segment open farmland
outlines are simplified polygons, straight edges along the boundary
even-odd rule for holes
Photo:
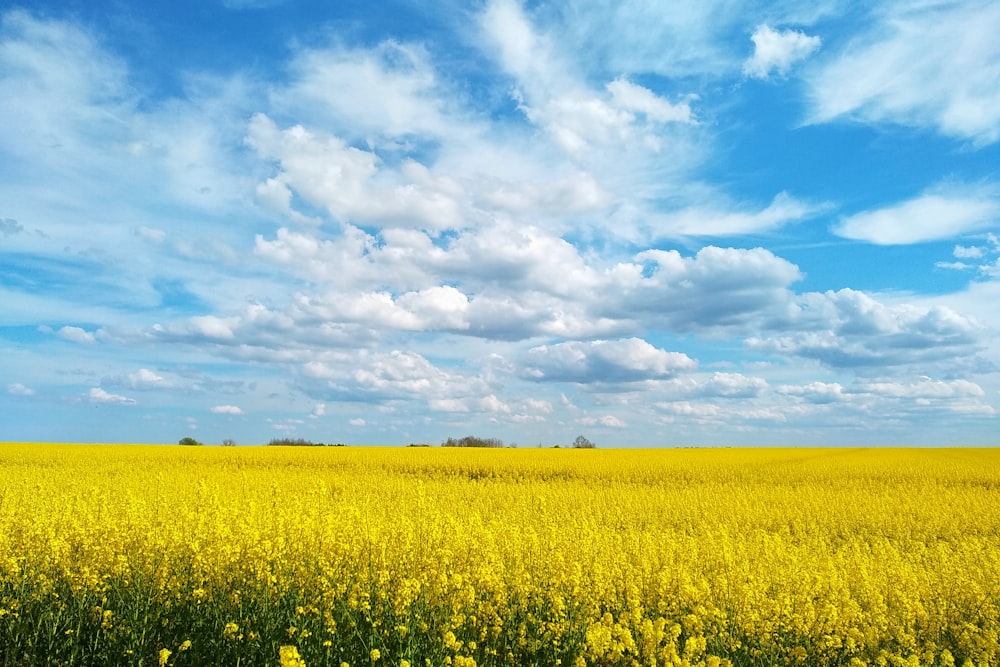
[[[509,450],[346,448],[207,448],[46,445],[0,444],[0,665],[277,665],[455,665],[989,665],[1000,663],[1000,450]]]

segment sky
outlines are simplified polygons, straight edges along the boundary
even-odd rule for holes
[[[438,444],[448,437],[494,437],[522,447],[566,445],[582,434],[600,447],[759,446],[997,446],[1000,427],[1000,4],[991,0],[775,1],[519,0],[454,1],[182,0],[163,4],[122,0],[33,0],[0,8],[0,440],[173,443],[188,435],[206,443],[260,444],[281,436],[362,445]]]

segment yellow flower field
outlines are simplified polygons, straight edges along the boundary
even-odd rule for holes
[[[15,444],[0,445],[0,665],[383,665],[390,667],[501,665],[1000,665],[1000,450],[501,450],[422,448],[205,448]]]

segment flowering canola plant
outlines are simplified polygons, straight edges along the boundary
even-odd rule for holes
[[[0,665],[331,665],[335,666],[664,665],[713,667],[763,665],[933,666],[1000,665],[1000,451],[944,449],[567,450],[96,446],[0,444]]]

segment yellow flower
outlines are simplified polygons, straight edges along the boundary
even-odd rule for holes
[[[279,649],[279,658],[281,667],[307,667],[304,661],[301,657],[296,646],[281,646]]]
[[[167,662],[172,653],[168,648],[163,648],[159,651],[158,658],[158,663],[159,667],[165,667],[167,664]]]
[[[178,648],[178,651],[183,652],[188,650],[191,648],[192,644],[191,640],[186,640],[182,642]]]
[[[372,662],[380,660],[381,654],[379,649],[372,649],[370,653],[370,658]]]
[[[231,640],[236,636],[239,630],[239,626],[235,622],[230,622],[225,625],[223,632],[225,638]]]

